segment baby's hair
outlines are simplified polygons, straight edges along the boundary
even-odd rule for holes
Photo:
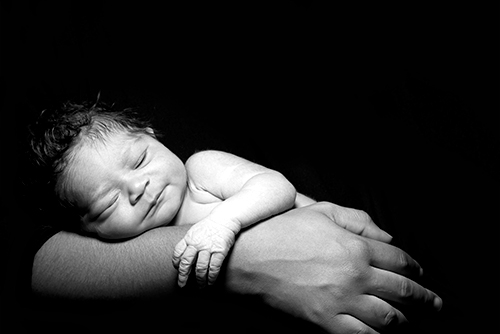
[[[65,200],[64,195],[65,171],[71,161],[75,147],[83,141],[90,143],[97,141],[105,142],[106,137],[110,134],[121,131],[125,131],[131,134],[142,134],[154,136],[150,122],[140,117],[134,109],[130,108],[115,110],[114,106],[98,101],[77,103],[67,101],[58,108],[44,110],[36,122],[29,127],[30,135],[31,160],[40,173],[40,177],[44,188],[54,194],[60,205],[67,208],[71,208],[73,204]]]

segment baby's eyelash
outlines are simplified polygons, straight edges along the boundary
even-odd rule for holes
[[[119,198],[119,194],[116,194],[111,200],[101,211],[94,215],[91,219],[93,220],[97,220],[117,202]]]
[[[136,164],[135,168],[137,168],[141,166],[145,160],[147,155],[147,151],[146,149],[140,157],[137,163]]]
[[[106,208],[105,208],[101,214],[105,212],[109,209],[117,202],[119,198],[119,194],[118,194],[113,197],[113,198],[109,203]]]

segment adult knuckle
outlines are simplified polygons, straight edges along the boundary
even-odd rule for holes
[[[369,277],[370,271],[368,270],[369,265],[367,260],[369,256],[367,243],[359,238],[356,238],[347,242],[346,253],[347,254],[346,259],[344,266],[345,271],[349,273],[350,279],[356,281],[362,281]]]
[[[411,297],[413,294],[413,286],[409,280],[407,279],[402,279],[399,285],[399,291],[400,297],[405,299]]]
[[[354,213],[359,220],[364,222],[368,222],[372,221],[372,220],[369,214],[366,212],[362,210],[353,209],[354,211]]]
[[[337,210],[338,206],[334,204],[329,202],[323,201],[324,202],[319,202],[314,205],[324,214],[328,217],[335,221],[338,209]]]
[[[405,269],[409,267],[410,265],[410,261],[408,257],[404,252],[400,252],[399,257],[399,266],[403,269]]]
[[[366,258],[369,254],[369,247],[367,241],[361,238],[357,237],[358,238],[351,238],[348,240],[346,245],[350,253],[356,257],[361,258]]]
[[[382,324],[386,327],[388,327],[396,323],[397,321],[397,315],[395,311],[394,310],[390,310],[386,315],[384,318],[384,323]]]

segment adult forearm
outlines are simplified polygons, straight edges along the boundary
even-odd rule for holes
[[[116,300],[132,298],[146,299],[151,297],[158,298],[167,297],[179,291],[177,284],[177,271],[173,266],[171,260],[175,244],[184,236],[190,225],[183,225],[156,228],[137,237],[123,242],[108,242],[67,232],[59,232],[47,241],[36,254],[33,265],[32,278],[32,291],[42,297],[75,300]],[[262,225],[260,228],[244,230],[231,255],[231,261],[227,261],[228,268],[225,272],[225,279],[220,281],[228,292],[253,294],[251,281],[241,279],[241,268],[244,268],[248,260],[267,247],[273,247],[274,241],[261,239],[266,228]],[[277,224],[286,223],[284,217],[278,216],[272,218],[270,223],[275,230]]]
[[[177,291],[176,282],[177,272],[171,262],[171,258],[174,246],[185,234],[189,226],[170,226],[151,230],[135,238],[122,242],[111,243],[66,232],[60,232],[47,241],[37,253],[34,260],[32,276],[32,289],[36,294],[53,298],[76,299],[118,299],[167,296]]]
[[[190,225],[183,225],[156,228],[137,237],[123,242],[108,242],[67,232],[59,232],[47,241],[36,254],[33,265],[32,278],[32,291],[40,296],[52,298],[93,300],[98,299],[107,300],[111,299],[116,300],[131,298],[167,297],[180,290],[177,286],[177,270],[172,266],[171,258],[175,244],[184,236]],[[274,234],[284,234],[281,227],[293,228],[293,221],[303,221],[296,217],[279,215],[255,227],[243,231],[226,263],[225,277],[219,281],[227,291],[246,294],[254,294],[255,283],[262,285],[259,289],[265,290],[264,284],[267,276],[260,272],[256,273],[254,283],[241,275],[249,260],[258,256],[261,251],[263,261],[257,261],[259,265],[265,263],[266,255],[282,256],[276,253]],[[288,237],[298,236],[295,232]]]
[[[63,231],[56,234],[43,245],[35,256],[32,273],[32,291],[42,297],[75,300],[116,300],[132,298],[166,297],[178,291],[177,282],[177,270],[172,266],[171,258],[175,244],[184,236],[190,225],[183,225],[156,228],[137,237],[123,242],[108,242]],[[231,256],[231,260],[226,261],[228,268],[225,272],[225,279],[221,281],[227,291],[238,293],[254,293],[248,290],[253,287],[250,281],[241,279],[241,270],[250,258],[256,257],[255,253],[266,249],[274,244],[273,240],[262,239],[262,233],[266,233],[266,226],[243,230]],[[274,229],[285,221],[286,217],[276,216],[265,223]]]

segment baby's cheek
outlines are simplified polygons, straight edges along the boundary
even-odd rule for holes
[[[110,220],[108,226],[107,225],[109,232],[116,238],[126,238],[136,236],[142,233],[145,229],[142,225],[142,217],[138,216],[133,210],[125,210],[127,211],[116,212]]]

